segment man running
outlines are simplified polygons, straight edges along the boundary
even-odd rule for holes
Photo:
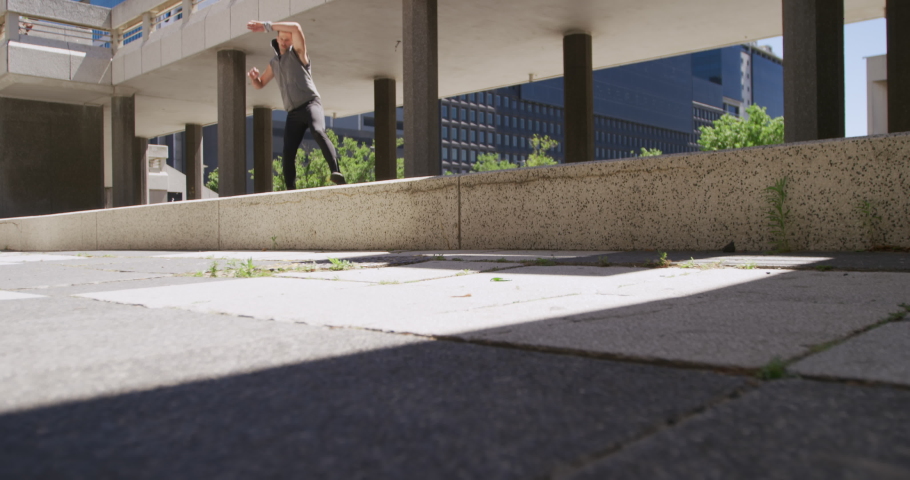
[[[315,140],[321,149],[331,171],[330,179],[333,183],[341,185],[346,183],[345,178],[339,169],[336,151],[325,132],[324,110],[313,80],[304,37],[301,27],[297,22],[263,22],[254,20],[247,23],[247,28],[254,32],[277,32],[277,38],[272,40],[271,44],[276,54],[270,61],[269,66],[261,75],[258,69],[254,67],[248,73],[254,88],[261,89],[276,76],[287,115],[285,128],[282,164],[287,190],[294,190],[296,186],[296,154],[307,128],[311,129]]]

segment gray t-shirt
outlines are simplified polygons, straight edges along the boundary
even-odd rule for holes
[[[285,110],[290,111],[308,103],[319,96],[312,77],[310,64],[304,65],[299,58],[291,45],[286,54],[281,55],[277,40],[273,38],[272,45],[277,55],[270,60],[270,65],[275,78],[277,79]]]

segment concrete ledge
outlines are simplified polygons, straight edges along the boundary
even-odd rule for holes
[[[280,249],[372,250],[403,249],[457,249],[458,205],[457,194],[458,178],[443,177],[379,182],[368,184],[242,196],[220,200],[221,249],[251,249],[272,248],[272,235]]]
[[[910,247],[910,134],[887,135],[714,152],[675,155],[614,162],[596,162],[464,176],[461,181],[461,248],[544,249],[581,250],[608,249],[674,249],[717,250],[732,240],[740,250],[769,250],[772,239],[767,219],[766,188],[782,177],[790,178],[788,205],[792,208],[791,247],[800,250],[836,251],[869,248],[872,243],[857,205],[864,199],[873,202],[882,221],[874,243]]]
[[[173,249],[181,250],[204,249],[219,249],[218,201],[207,201],[177,202],[97,211],[98,237],[98,249],[105,250],[137,249],[142,250]]]
[[[367,250],[490,249],[630,250],[635,249],[716,250],[733,240],[739,250],[767,250],[773,246],[767,219],[766,188],[785,175],[790,179],[788,203],[792,212],[790,244],[795,250],[851,251],[881,244],[910,248],[910,134],[889,135],[611,162],[595,162],[480,174],[402,180],[58,215],[0,220],[0,246],[18,250],[70,250],[90,247],[94,237],[97,249],[257,249],[277,247],[283,249]],[[880,219],[872,233],[857,205],[864,200],[872,202]],[[96,238],[89,233],[93,218],[97,224]]]
[[[15,218],[0,222],[0,248],[25,251],[32,250],[97,250],[97,234],[96,211],[90,211],[53,215]]]

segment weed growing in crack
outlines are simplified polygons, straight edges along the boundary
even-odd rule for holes
[[[504,258],[500,258],[496,260],[495,261],[495,262],[500,263],[509,263],[509,260],[508,260]]]
[[[747,262],[747,263],[737,266],[736,268],[740,269],[749,270],[755,269],[757,266],[757,264],[753,262]]]
[[[395,285],[401,283],[398,281],[386,281],[384,280],[379,282],[379,285]]]
[[[468,269],[463,269],[456,274],[456,276],[461,276],[473,274],[478,272]]]
[[[340,260],[336,258],[327,258],[332,265],[328,268],[333,271],[341,271],[348,270],[356,268],[355,264],[347,260]]]
[[[679,264],[678,263],[677,267],[685,269],[695,268],[696,266],[694,259],[694,257],[690,257],[690,260]]]
[[[277,235],[274,235],[270,237],[272,242],[272,248],[273,250],[277,250],[278,249],[277,240]]]
[[[834,269],[834,267],[829,265],[818,265],[814,267],[815,270],[820,271],[830,271]]]
[[[656,268],[667,268],[672,265],[672,261],[668,257],[667,252],[660,252],[659,258],[656,260],[650,260],[645,263],[645,267]]]
[[[789,243],[790,209],[787,205],[787,200],[788,196],[787,189],[788,177],[783,177],[772,186],[766,188],[767,195],[766,200],[769,206],[766,216],[768,220],[775,252],[787,252],[791,251]]]
[[[607,256],[600,256],[597,261],[597,265],[601,267],[608,267],[612,265],[611,261],[609,260]]]
[[[891,322],[900,321],[907,317],[908,314],[910,314],[910,305],[906,304],[901,304],[900,307],[903,308],[903,311],[900,311],[889,314],[889,315],[886,321]]]
[[[855,207],[861,216],[864,230],[865,230],[867,237],[867,241],[870,247],[871,248],[875,247],[877,243],[879,229],[882,218],[880,215],[877,215],[877,208],[871,201],[864,199]]]
[[[219,265],[217,261],[213,261],[208,270],[208,274],[209,273],[211,277],[216,277],[218,273],[219,269]]]
[[[757,377],[763,380],[773,380],[785,378],[787,376],[786,363],[778,357],[775,357],[759,370]]]
[[[432,256],[432,260],[439,261],[445,261],[446,259],[445,255],[439,254],[438,255],[434,255]]]

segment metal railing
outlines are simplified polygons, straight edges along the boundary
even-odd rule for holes
[[[198,11],[203,9],[221,0],[193,0],[194,11]]]
[[[141,20],[140,22],[131,26],[122,29],[122,37],[121,44],[126,45],[143,37],[143,26]]]
[[[20,17],[18,24],[18,36],[23,37],[31,37],[44,38],[79,44],[101,47],[110,48],[111,38],[111,32],[102,30],[78,26],[55,21],[37,18]]]
[[[164,9],[155,16],[152,20],[151,30],[155,31],[177,23],[179,21],[184,17],[183,12],[183,5],[181,1]]]

